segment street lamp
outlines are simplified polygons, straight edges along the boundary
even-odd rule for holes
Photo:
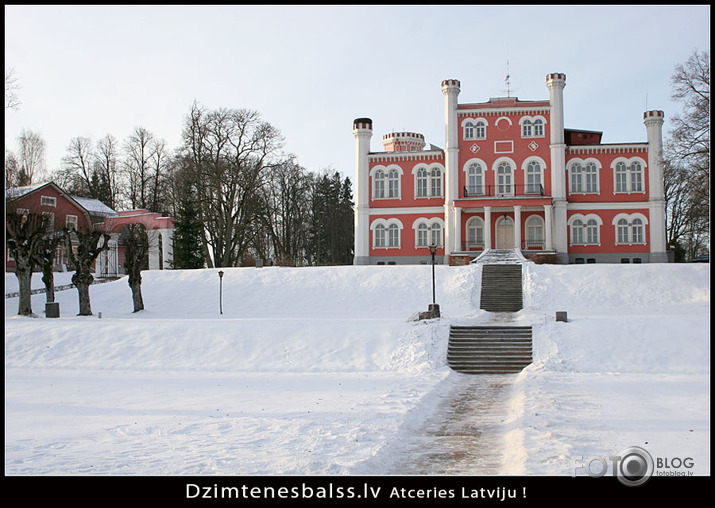
[[[224,273],[223,271],[219,271],[218,273],[220,280],[220,314],[223,314],[222,307],[222,281]]]
[[[439,305],[436,304],[435,287],[435,257],[437,250],[437,245],[433,244],[429,246],[429,248],[432,258],[432,291],[433,301],[429,308],[429,313],[433,318],[440,317]]]
[[[428,247],[432,257],[432,290],[433,300],[432,305],[436,304],[435,291],[435,258],[437,247],[434,243]]]

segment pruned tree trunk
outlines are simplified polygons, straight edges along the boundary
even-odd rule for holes
[[[33,315],[31,301],[31,290],[32,266],[27,267],[25,263],[20,263],[16,258],[16,271],[15,273],[18,280],[19,292],[19,300],[18,315],[31,316]]]
[[[72,278],[73,285],[77,286],[79,302],[79,316],[87,316],[92,315],[89,292],[89,287],[92,285],[94,278],[91,274],[91,269],[92,265],[101,252],[109,249],[108,243],[110,238],[108,234],[98,230],[81,231],[73,230],[72,232],[66,231],[64,237],[70,263],[75,266],[76,272]],[[73,252],[71,241],[72,233],[78,239],[77,254]]]
[[[139,282],[130,280],[129,283],[132,292],[133,304],[134,308],[133,312],[138,312],[144,309],[144,305],[141,290],[141,279]]]
[[[42,278],[45,287],[46,297],[46,303],[54,303],[55,301],[54,273],[50,264],[49,269],[45,266],[42,272],[43,273]]]
[[[125,264],[128,274],[128,283],[131,289],[132,293],[134,312],[138,312],[144,310],[144,306],[141,291],[141,271],[147,266],[148,244],[148,237],[145,226],[139,223],[132,223],[123,227],[120,233],[120,241],[125,245]]]
[[[72,280],[78,291],[79,305],[79,311],[78,315],[85,316],[92,315],[92,311],[90,301],[89,288],[92,284],[94,279],[92,275],[88,273],[80,273],[78,272],[73,275]]]

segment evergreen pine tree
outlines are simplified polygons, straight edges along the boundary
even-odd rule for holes
[[[175,218],[173,239],[174,247],[174,269],[187,269],[204,268],[205,262],[203,244],[203,223],[201,222],[198,204],[192,192],[191,187],[187,185],[180,199]]]

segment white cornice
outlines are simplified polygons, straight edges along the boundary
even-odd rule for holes
[[[370,215],[393,215],[397,214],[401,215],[408,214],[415,214],[419,215],[432,214],[444,214],[444,206],[435,206],[431,207],[406,207],[384,208],[370,208]]]
[[[649,201],[642,201],[640,202],[614,202],[600,203],[598,202],[594,203],[590,202],[586,203],[568,203],[567,208],[569,210],[615,210],[624,209],[631,210],[635,209],[646,210],[649,208]]]
[[[419,161],[431,159],[440,159],[444,158],[444,153],[441,151],[434,150],[432,151],[406,152],[372,152],[367,155],[370,162],[380,162],[398,160],[415,161]]]

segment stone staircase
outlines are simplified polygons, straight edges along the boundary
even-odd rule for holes
[[[482,269],[481,289],[480,300],[480,308],[490,312],[517,312],[523,308],[522,282],[522,264],[485,264]]]
[[[501,249],[489,249],[476,258],[473,262],[479,264],[520,264],[528,261],[524,257],[518,250],[514,249],[505,250]]]
[[[447,363],[455,371],[467,374],[499,374],[518,373],[532,362],[532,326],[451,326],[448,346]]]

